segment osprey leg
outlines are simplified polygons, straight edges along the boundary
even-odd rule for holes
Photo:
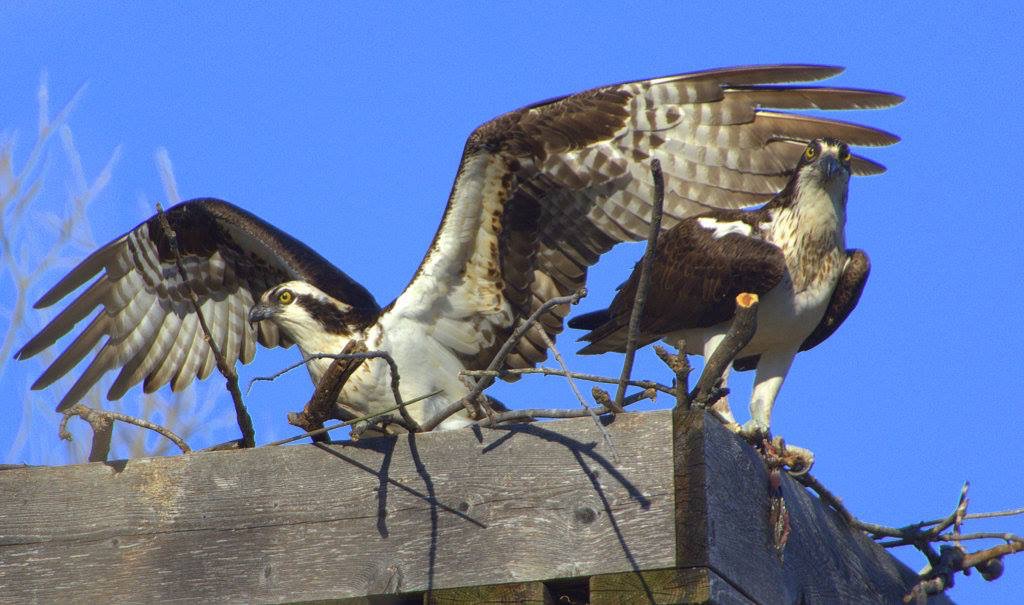
[[[770,419],[775,400],[787,373],[797,352],[796,348],[788,350],[762,353],[758,365],[750,405],[750,413],[751,417],[743,426],[741,432],[746,435],[762,434],[767,435],[770,429]]]

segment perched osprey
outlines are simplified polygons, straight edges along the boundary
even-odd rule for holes
[[[773,404],[797,351],[815,346],[831,334],[855,307],[868,276],[868,257],[860,250],[846,250],[844,233],[852,155],[846,142],[824,137],[807,145],[788,183],[773,199],[755,211],[715,210],[685,219],[659,237],[651,270],[650,289],[639,320],[639,345],[662,339],[673,344],[684,338],[687,352],[709,358],[727,334],[734,314],[737,295],[746,291],[760,295],[756,332],[740,354],[746,366],[755,361],[757,371],[750,406],[751,419],[742,427],[745,434],[768,433]],[[591,342],[580,353],[589,354],[624,350],[641,270],[639,263],[607,309],[572,318],[570,327],[591,330],[580,339]],[[735,422],[726,408],[725,419]]]
[[[257,342],[269,347],[297,344],[304,354],[338,352],[351,339],[362,339],[370,350],[388,350],[400,367],[402,396],[409,399],[441,390],[409,410],[418,422],[467,393],[458,371],[485,367],[519,320],[553,297],[572,293],[585,283],[587,268],[616,243],[644,238],[650,221],[653,191],[649,160],[659,158],[666,178],[665,226],[714,208],[736,209],[764,202],[784,185],[806,142],[818,136],[837,136],[857,145],[887,145],[899,140],[894,135],[865,126],[763,109],[857,109],[889,107],[903,100],[895,94],[863,90],[778,84],[819,80],[840,73],[840,68],[804,65],[727,68],[613,85],[525,107],[484,124],[469,137],[441,225],[419,269],[400,296],[381,310],[371,294],[303,243],[243,210],[222,201],[203,199],[182,203],[165,212],[178,237],[188,277],[216,339],[230,362],[252,360]],[[100,308],[32,387],[47,387],[75,367],[98,345],[99,351],[57,406],[60,411],[76,403],[107,371],[120,370],[107,395],[114,400],[141,381],[147,393],[169,382],[175,391],[210,373],[215,366],[156,216],[94,252],[41,298],[36,307],[48,307],[93,280],[74,300],[16,354],[23,360],[51,346]],[[339,398],[357,410],[375,411],[392,404],[388,365],[380,359],[365,362],[346,384]],[[554,338],[568,309],[560,306],[529,333],[506,360],[508,368],[530,367],[547,357],[541,329]],[[855,174],[879,173],[884,167],[854,155],[848,160]],[[330,361],[310,362],[311,378],[318,380]],[[452,417],[442,428],[465,425],[467,417]]]

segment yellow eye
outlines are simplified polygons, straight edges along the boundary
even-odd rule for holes
[[[814,159],[817,154],[817,150],[812,146],[808,146],[804,153],[804,158],[809,161]]]
[[[848,147],[843,147],[838,156],[841,161],[845,163],[850,161],[852,156],[850,151]]]
[[[292,291],[286,289],[281,291],[278,295],[278,301],[282,304],[287,305],[294,301],[294,296]]]

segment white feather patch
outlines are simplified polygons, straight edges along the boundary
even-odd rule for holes
[[[713,231],[713,238],[718,239],[732,233],[738,234],[744,236],[749,236],[753,233],[750,225],[742,221],[720,222],[710,217],[703,217],[696,220],[702,228],[708,229]]]

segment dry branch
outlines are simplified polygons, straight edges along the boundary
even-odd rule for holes
[[[339,395],[344,385],[350,377],[364,362],[365,358],[356,359],[350,356],[353,353],[360,353],[366,351],[363,341],[350,340],[340,353],[346,357],[336,357],[321,378],[316,386],[313,394],[300,413],[292,413],[288,415],[288,423],[310,432],[316,442],[325,438],[323,433],[312,433],[323,426],[323,422],[332,417],[333,411]]]
[[[651,169],[655,192],[650,223],[645,251],[641,263],[641,273],[630,317],[628,333],[622,370],[613,405],[614,410],[621,413],[626,386],[631,374],[638,336],[640,320],[649,290],[651,269],[655,254],[658,235],[661,227],[664,199],[664,180],[659,159],[651,159]]]
[[[967,513],[969,483],[965,482],[953,511],[945,517],[916,523],[901,527],[891,527],[859,520],[843,505],[841,501],[810,474],[793,478],[815,492],[821,500],[830,506],[852,527],[862,530],[884,547],[914,546],[929,560],[929,567],[920,574],[920,581],[904,597],[904,602],[910,603],[953,587],[956,573],[968,574],[975,568],[988,582],[997,579],[1003,571],[1002,557],[1024,550],[1024,537],[1009,533],[983,532],[963,534],[958,529],[965,520],[1000,517],[1024,514],[1024,509],[1020,509],[972,514]],[[1003,544],[969,553],[960,542],[981,539],[1003,540]],[[943,543],[937,552],[934,544],[953,541],[952,545]],[[941,533],[951,527],[957,528],[954,533]]]
[[[551,351],[556,360],[560,366],[571,389],[582,407],[592,418],[596,426],[601,433],[603,438],[611,453],[613,459],[617,458],[617,452],[611,437],[593,409],[588,404],[579,389],[563,358],[554,343],[543,329],[540,333],[545,344]],[[604,407],[608,408],[617,413],[624,411],[622,407],[621,401],[614,405],[610,405],[610,402],[604,402]]]
[[[410,405],[439,394],[444,391],[439,390],[404,402],[400,405],[396,405],[374,413],[350,419],[334,425],[316,428],[305,433],[265,444],[261,447],[277,446],[293,442],[308,437],[315,437],[325,434],[330,431],[349,426],[356,425],[360,423],[367,422],[386,416],[404,406]]]
[[[685,340],[681,339],[677,343],[678,354],[671,354],[663,347],[659,345],[654,347],[655,353],[672,371],[674,375],[673,394],[676,400],[676,405],[685,409],[690,409],[689,378],[692,368],[685,353],[686,347]]]
[[[380,350],[367,351],[363,342],[350,341],[340,354],[319,353],[310,355],[303,360],[267,377],[256,377],[250,382],[272,380],[286,372],[318,359],[330,359],[334,360],[320,380],[314,393],[302,413],[289,415],[290,421],[293,416],[308,415],[309,419],[320,418],[320,422],[329,418],[333,406],[344,407],[343,403],[336,400],[350,376],[368,359],[382,359],[388,364],[390,372],[390,386],[395,404],[393,410],[399,410],[404,427],[411,432],[420,431],[419,426],[406,409],[407,403],[403,401],[400,389],[400,376],[396,362],[388,352]],[[309,408],[310,404],[317,408],[311,414]],[[311,428],[303,425],[295,425],[304,428]]]
[[[214,355],[219,372],[226,378],[226,385],[234,404],[238,426],[242,434],[242,447],[255,447],[255,435],[251,418],[246,409],[238,385],[238,378],[234,366],[226,361],[219,347],[213,338],[200,305],[198,295],[192,287],[187,275],[177,242],[177,236],[166,217],[162,206],[158,203],[156,207],[161,226],[175,261],[178,272],[189,294],[189,299],[196,314],[204,336]]]
[[[543,367],[531,368],[504,369],[499,371],[485,370],[463,370],[460,375],[472,377],[481,377],[486,376],[499,377],[534,374],[548,376],[558,376],[562,377],[569,376],[575,379],[590,382],[609,384],[618,384],[620,379],[591,374],[575,372],[569,372],[559,369]],[[674,395],[675,391],[670,387],[653,381],[643,380],[629,380],[626,385],[646,389],[650,389],[670,395]]]
[[[709,358],[705,360],[705,366],[690,398],[693,404],[706,408],[711,407],[721,395],[718,385],[725,371],[736,356],[750,341],[756,331],[757,325],[757,310],[760,297],[751,293],[741,293],[736,298],[736,310],[733,320],[725,337]]]
[[[143,419],[120,413],[96,409],[78,403],[66,410],[60,424],[60,438],[71,441],[72,437],[67,428],[67,424],[71,417],[77,416],[89,423],[93,431],[93,438],[89,458],[89,462],[103,462],[108,459],[114,421],[120,421],[153,431],[163,436],[174,443],[184,453],[189,453],[191,449],[186,442],[172,431],[164,427]]]
[[[530,409],[512,410],[506,412],[498,413],[477,422],[478,426],[489,427],[504,423],[542,419],[559,419],[583,417],[590,415],[590,411],[583,409],[539,408]],[[648,389],[626,397],[622,403],[625,407],[646,399],[655,400],[655,391]],[[598,416],[617,413],[606,403],[602,403],[600,408],[589,408]]]

